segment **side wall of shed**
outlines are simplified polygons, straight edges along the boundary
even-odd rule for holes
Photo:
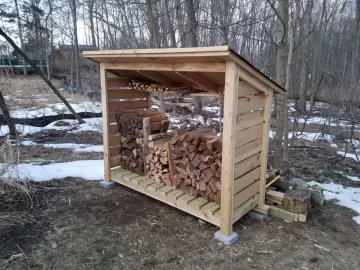
[[[267,149],[263,150],[263,136],[269,136],[264,134],[264,125],[269,121],[265,121],[265,111],[267,96],[265,93],[258,90],[244,81],[239,82],[236,118],[235,149],[234,160],[234,166],[233,209],[233,223],[258,204],[261,196],[258,192],[264,192],[260,185],[265,185],[261,179],[262,167],[266,166],[262,159],[262,153],[264,150],[267,154]]]
[[[104,67],[105,66],[101,65],[101,80],[102,94],[103,128],[104,156],[104,165],[105,181],[110,181],[110,169],[120,165],[120,135],[118,131],[118,127],[116,117],[116,113],[120,110],[134,110],[149,109],[151,104],[150,99],[150,93],[133,90],[129,90],[127,87],[130,80],[129,78],[121,77],[111,77]]]

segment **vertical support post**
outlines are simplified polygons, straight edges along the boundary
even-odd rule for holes
[[[109,114],[108,99],[107,78],[107,72],[103,63],[101,63],[100,66],[101,91],[102,107],[103,132],[104,156],[104,181],[106,182],[110,182],[110,154],[109,133]]]
[[[224,103],[223,128],[223,141],[222,160],[221,183],[221,223],[220,232],[224,235],[229,236],[232,232],[233,202],[234,168],[235,135],[236,131],[236,120],[238,99],[239,77],[238,65],[232,61],[226,62],[225,80]]]
[[[265,199],[265,193],[267,166],[268,151],[269,141],[269,132],[270,128],[271,114],[273,95],[273,91],[271,88],[270,91],[267,93],[265,102],[263,118],[263,130],[262,139],[261,156],[261,160],[260,167],[261,165],[260,179],[259,198],[259,202],[258,206],[260,209],[264,209]]]

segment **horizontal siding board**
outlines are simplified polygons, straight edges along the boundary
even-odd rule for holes
[[[119,156],[115,157],[111,157],[110,160],[110,168],[111,168],[115,167],[120,166],[120,161],[121,157]]]
[[[235,164],[261,151],[261,147],[262,143],[261,139],[258,139],[254,141],[244,145],[235,149],[235,153],[234,162]]]
[[[260,179],[260,166],[259,166],[240,177],[234,180],[234,194],[236,194],[242,190],[256,181]]]
[[[236,179],[241,176],[259,166],[260,166],[260,164],[261,158],[260,160],[261,155],[262,154],[258,153],[234,165],[234,179]]]
[[[263,125],[262,124],[249,128],[248,129],[236,132],[235,139],[235,148],[237,148],[262,137],[262,131]]]
[[[234,209],[241,205],[245,202],[250,198],[259,192],[260,184],[260,180],[258,180],[241,191],[234,195],[233,202],[233,207]]]
[[[131,81],[130,78],[124,77],[108,77],[107,80],[107,85],[108,89],[113,88],[122,88],[127,87],[129,82]]]
[[[112,136],[109,136],[109,141],[110,147],[117,146],[121,144],[120,137],[120,135],[116,135]]]
[[[120,110],[129,109],[140,109],[147,108],[149,104],[148,105],[148,100],[144,99],[144,100],[125,101],[119,101],[109,102],[108,104],[110,113],[111,112],[116,112]]]
[[[136,98],[147,98],[149,94],[148,92],[144,92],[135,90],[109,90],[108,92],[108,96],[109,100],[123,99]]]
[[[237,116],[236,132],[237,131],[238,131],[246,129],[256,125],[258,125],[264,121],[263,118],[262,111],[256,111],[248,114],[240,115]]]
[[[239,84],[239,92],[238,96],[239,98],[246,97],[254,95],[258,95],[262,93],[263,92],[261,92],[246,82],[244,81],[240,81]]]
[[[248,111],[253,110],[260,108],[263,108],[265,105],[265,95],[261,94],[263,95],[259,95],[248,97],[238,99],[237,114],[240,114]]]
[[[110,153],[110,157],[115,157],[120,155],[120,146],[113,146],[115,147],[110,147],[109,151]]]
[[[110,125],[109,126],[109,134],[117,134],[118,132],[118,125],[116,124],[112,124]]]

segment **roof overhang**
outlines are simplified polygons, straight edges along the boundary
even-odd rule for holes
[[[207,72],[212,72],[207,79],[211,81],[211,76],[220,78],[221,73],[225,73],[224,65],[226,61],[235,61],[240,67],[240,79],[246,81],[260,89],[264,89],[268,88],[273,89],[275,93],[284,93],[285,89],[273,81],[230,48],[229,46],[219,46],[215,47],[179,48],[155,49],[117,50],[91,51],[84,51],[83,56],[92,60],[98,63],[104,64],[108,69],[112,69],[112,73],[121,76],[127,72],[121,72],[117,74],[114,70],[125,70],[131,72],[140,72],[131,74],[142,76],[141,70],[148,70],[154,72],[159,71],[165,73],[168,71],[172,71],[180,75],[181,72],[201,72],[199,66],[201,66],[201,70],[208,68]],[[169,68],[165,70],[161,70],[160,63],[168,64]],[[152,69],[150,65],[143,66],[140,64],[151,63],[154,65]],[[197,63],[193,67],[191,64]]]

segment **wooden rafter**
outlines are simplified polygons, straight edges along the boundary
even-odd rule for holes
[[[179,84],[168,78],[157,72],[153,71],[139,71],[138,69],[137,73],[138,73],[165,86],[174,87],[178,87],[179,85]]]
[[[215,84],[207,80],[199,75],[195,73],[185,72],[176,72],[178,75],[188,80],[189,81],[198,85],[209,91],[216,92],[217,92],[218,86]]]

